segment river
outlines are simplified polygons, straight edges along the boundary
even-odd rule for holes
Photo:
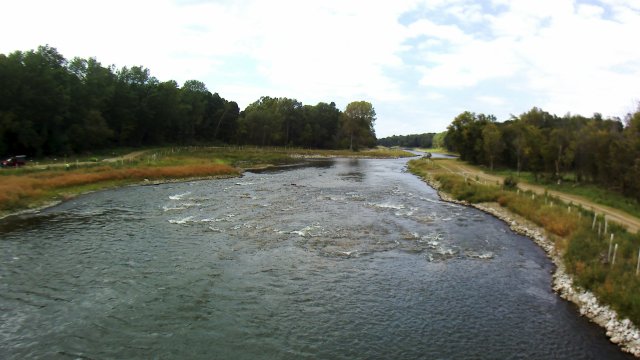
[[[0,358],[121,359],[492,359],[631,359],[605,338],[604,331],[578,315],[576,308],[551,292],[552,264],[531,240],[513,233],[504,223],[477,210],[440,201],[435,191],[405,170],[407,160],[365,160],[337,159],[311,162],[305,166],[259,173],[248,173],[242,178],[129,187],[87,194],[35,214],[10,217],[0,221]]]

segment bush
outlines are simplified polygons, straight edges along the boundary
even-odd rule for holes
[[[504,180],[503,184],[506,189],[513,189],[517,188],[518,182],[517,178],[512,175],[508,175]]]

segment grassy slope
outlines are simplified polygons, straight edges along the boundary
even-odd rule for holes
[[[640,281],[640,277],[635,274],[640,244],[640,236],[628,233],[624,228],[614,225],[608,226],[607,234],[599,234],[598,229],[602,225],[603,219],[597,218],[595,227],[593,220],[594,214],[587,210],[574,208],[571,213],[567,206],[554,199],[549,199],[542,196],[534,197],[527,193],[503,189],[496,185],[484,185],[455,174],[449,173],[437,165],[438,161],[411,160],[408,168],[415,174],[422,177],[430,176],[442,184],[441,189],[455,198],[473,203],[484,202],[496,202],[513,212],[534,222],[556,236],[556,248],[562,253],[568,272],[573,275],[578,285],[595,293],[602,302],[610,305],[621,315],[629,318],[636,324],[640,324]],[[615,265],[609,255],[609,242],[610,234],[614,234],[614,238],[618,248]]]
[[[636,217],[640,217],[640,204],[636,200],[623,196],[618,192],[590,184],[576,184],[570,176],[566,177],[565,181],[560,184],[552,182],[547,182],[540,180],[536,180],[533,174],[528,172],[521,172],[518,178],[521,181],[537,185],[543,186],[549,189],[569,194],[581,196],[595,203],[611,207],[622,210]],[[486,172],[502,176],[517,175],[511,170],[504,170],[488,171],[484,169]]]

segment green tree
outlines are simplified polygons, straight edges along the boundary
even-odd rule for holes
[[[341,121],[341,130],[348,142],[350,150],[358,150],[362,146],[374,146],[376,140],[374,126],[376,115],[373,105],[365,101],[356,101],[348,104],[343,114]]]
[[[491,170],[495,169],[494,168],[494,163],[496,159],[500,154],[504,147],[501,131],[495,123],[491,122],[484,126],[482,131],[483,147],[484,152],[486,156],[489,160]]]
[[[459,153],[461,159],[477,164],[479,164],[483,158],[483,145],[482,130],[489,122],[495,122],[496,118],[492,115],[478,114],[466,111],[457,116],[448,127],[447,135],[445,137],[445,143],[450,151],[455,151]]]

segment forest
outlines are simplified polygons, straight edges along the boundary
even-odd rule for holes
[[[421,148],[426,149],[443,147],[444,133],[425,133],[421,134],[397,135],[378,139],[378,145],[389,147],[396,146],[406,148]]]
[[[476,164],[482,164],[492,169],[499,166],[512,169],[517,172],[529,171],[540,181],[560,182],[570,180],[579,183],[593,183],[616,191],[640,201],[640,127],[640,106],[635,113],[627,115],[624,119],[614,118],[604,119],[598,112],[591,117],[568,114],[560,117],[534,107],[529,111],[501,123],[497,122],[495,116],[468,112],[464,112],[457,116],[449,126],[444,140],[448,150],[459,152],[461,159]]]
[[[75,154],[117,147],[134,147],[168,145],[219,144],[359,149],[376,145],[374,126],[376,115],[372,104],[365,101],[350,102],[343,112],[333,102],[304,105],[295,99],[262,97],[241,111],[237,103],[209,91],[203,82],[189,79],[180,87],[175,80],[161,81],[152,76],[149,70],[141,66],[124,67],[104,66],[94,58],[66,60],[55,48],[46,45],[33,50],[0,55],[0,155],[22,154],[32,157]]]

